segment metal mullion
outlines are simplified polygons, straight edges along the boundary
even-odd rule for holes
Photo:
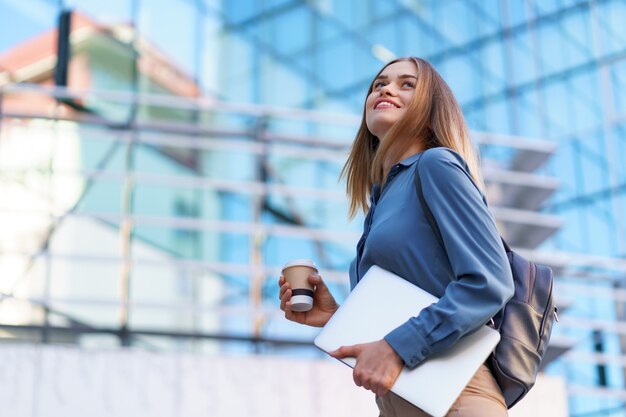
[[[136,142],[141,144],[169,146],[181,149],[216,150],[237,150],[258,153],[262,152],[263,144],[240,140],[218,139],[212,137],[211,140],[205,140],[199,141],[195,136],[165,133],[152,133],[142,132]],[[294,145],[288,145],[272,143],[272,153],[281,155],[296,156],[306,159],[324,159],[342,161],[347,157],[349,144],[342,146],[345,150],[306,149],[306,153],[302,153],[302,145],[308,145],[307,141],[311,141],[311,145],[318,145],[321,139],[310,137],[299,137],[294,141]],[[130,140],[130,133],[121,131],[110,131],[98,128],[86,127],[82,125],[77,133],[88,135],[85,140],[102,140],[126,143]],[[216,131],[210,132],[212,136],[244,136],[251,135],[249,131]],[[4,122],[4,126],[22,126],[14,122]],[[270,135],[263,139],[269,142],[274,137]],[[338,140],[329,140],[335,148]],[[280,136],[285,141],[288,136]],[[37,129],[48,130],[47,128],[39,127]],[[68,130],[60,127],[59,131]]]
[[[611,398],[626,401],[626,391],[622,388],[602,388],[594,386],[567,384],[567,396],[581,398],[579,397],[587,396],[607,398]],[[589,416],[604,416],[612,414],[607,414],[602,411],[600,413],[586,414],[582,414],[578,417]],[[623,411],[625,407],[621,406],[614,411]]]
[[[149,259],[133,258],[132,262],[134,267],[143,266],[172,266],[178,268],[189,270],[205,270],[219,275],[226,274],[234,274],[247,275],[251,273],[253,267],[248,263],[229,263],[209,261],[203,261],[174,258],[167,258],[165,256],[161,259]],[[119,256],[86,255],[51,252],[49,254],[50,258],[66,261],[75,261],[113,263],[120,263],[123,259]],[[328,270],[322,269],[322,273],[326,281],[341,284],[347,284],[347,272],[336,270]],[[281,271],[280,266],[271,266],[263,265],[263,275],[278,277]],[[12,251],[3,253],[8,254],[41,257],[43,253],[36,253],[36,254]],[[3,297],[11,297],[11,294],[0,294]]]
[[[134,123],[133,128],[141,132],[141,136],[148,136],[147,131],[158,131],[160,135],[165,135],[183,139],[189,141],[190,136],[194,137],[203,136],[213,137],[217,136],[252,137],[254,133],[249,130],[218,129],[205,127],[199,127],[193,124],[179,123]],[[261,137],[264,141],[271,142],[285,142],[298,145],[321,146],[330,149],[341,150],[341,151],[349,149],[350,143],[345,138],[338,138],[316,137],[301,135],[291,135],[269,132],[265,132]],[[80,124],[82,128],[87,124],[103,126],[116,131],[121,128],[127,128],[127,126],[120,127],[118,123],[112,124],[106,121],[92,119],[88,120],[80,120],[57,118],[60,120],[65,120]],[[9,117],[23,119],[36,119],[51,120],[51,117],[44,114],[16,113],[5,113],[5,117]],[[196,146],[205,146],[200,140]],[[150,139],[158,143],[159,139]],[[187,134],[181,134],[182,131]]]
[[[103,180],[114,180],[121,181],[130,178],[133,182],[134,186],[145,185],[188,188],[198,190],[227,192],[235,194],[268,195],[275,195],[291,197],[307,197],[315,200],[345,202],[345,193],[329,190],[322,188],[303,188],[296,185],[274,184],[267,184],[260,182],[245,181],[247,182],[224,180],[188,175],[169,175],[146,173],[136,173],[129,175],[121,172],[98,169],[91,170],[71,171],[60,171],[55,174],[59,176],[79,176],[86,181]]]
[[[515,248],[520,254],[529,258],[536,262],[548,265],[554,268],[572,267],[580,268],[584,267],[599,268],[611,271],[622,272],[626,272],[626,260],[619,258],[606,257],[594,255],[588,255],[580,253],[575,253],[555,251],[531,250],[520,248]]]
[[[312,348],[312,344],[311,340],[284,339],[261,337],[256,338],[245,334],[233,334],[221,332],[207,333],[203,332],[163,331],[137,328],[130,330],[126,333],[117,328],[104,327],[78,326],[63,327],[59,326],[51,326],[51,331],[58,333],[63,333],[71,335],[75,337],[86,334],[108,334],[116,336],[120,338],[125,337],[150,336],[186,339],[186,338],[225,341],[247,342],[256,344],[261,343],[290,346],[303,346]],[[30,330],[40,332],[43,326],[33,325],[20,325],[0,324],[0,329],[6,329],[11,331],[22,330]],[[34,368],[39,371],[39,365]],[[35,381],[40,381],[40,379],[35,379]]]
[[[605,142],[609,176],[609,189],[611,193],[610,199],[613,210],[612,216],[613,230],[617,230],[616,239],[617,246],[615,249],[618,254],[626,254],[626,243],[620,231],[624,230],[624,222],[620,208],[618,196],[615,191],[620,182],[618,171],[616,147],[611,120],[615,113],[613,95],[611,85],[612,83],[608,65],[602,65],[598,67],[599,75],[601,96],[602,100],[601,103],[603,110],[603,119],[602,123]],[[599,52],[601,49],[601,41],[599,31],[596,5],[592,4],[590,9],[591,17],[591,27],[594,44]]]
[[[272,307],[260,305],[255,308],[251,308],[240,306],[228,306],[212,304],[190,304],[184,301],[164,303],[165,302],[129,302],[128,306],[134,309],[138,308],[142,309],[168,311],[181,312],[191,312],[205,314],[236,315],[248,315],[252,317],[259,313],[266,315],[277,316],[284,314],[276,307]],[[82,297],[60,298],[54,297],[47,299],[47,305],[54,311],[56,305],[66,305],[110,307],[120,308],[122,300],[110,298],[111,299]],[[46,300],[33,297],[10,297],[14,301],[40,305],[44,305]]]
[[[557,286],[560,290],[569,291],[578,295],[581,295],[592,298],[602,298],[622,302],[626,302],[626,289],[618,289],[611,287],[602,287],[594,284],[590,285],[581,284],[563,283],[558,282]]]
[[[542,152],[548,154],[553,154],[557,147],[556,144],[551,141],[543,139],[531,138],[519,135],[495,133],[480,131],[471,131],[471,135],[477,144],[484,144],[495,145],[522,150],[530,150],[538,152]]]
[[[193,149],[221,149],[248,150],[254,153],[262,153],[262,145],[243,141],[235,144],[231,141],[219,139],[212,139],[208,141],[200,141],[189,139],[189,135],[180,135],[165,133],[150,133],[142,132],[141,136],[137,139],[137,143],[162,145],[175,147],[184,141]],[[476,143],[502,146],[522,150],[531,150],[548,154],[553,153],[556,147],[554,142],[541,139],[531,138],[517,135],[497,134],[479,131],[471,131],[472,136]],[[300,145],[325,145],[337,147],[337,140],[330,140],[305,136],[287,135],[273,135],[265,133],[263,139],[267,141],[278,139],[287,141],[291,138],[295,138],[294,143]],[[106,138],[112,135],[118,135],[121,139],[115,141],[127,143],[130,139],[130,133],[115,131],[110,134],[94,129],[88,133],[97,137]],[[272,153],[284,153],[288,154],[302,151],[296,147],[292,148],[287,145],[272,143]],[[340,158],[342,154],[348,150],[350,144],[340,145],[340,151],[326,150],[329,159]],[[249,131],[231,131],[230,134],[244,135],[251,136]],[[306,158],[306,153],[300,153],[301,157]],[[83,132],[89,128],[81,127]],[[220,132],[213,132],[214,135]]]
[[[199,98],[193,99],[162,94],[142,93],[140,105],[162,106],[169,109],[188,110],[196,109],[200,110],[260,117],[267,116],[282,119],[353,126],[360,121],[358,116],[350,114],[341,114],[316,110],[311,110],[251,103],[235,103],[220,101],[210,98]],[[86,90],[78,91],[60,87],[49,87],[38,84],[24,84],[11,84],[0,87],[0,93],[6,94],[24,91],[44,93],[54,98],[84,99],[94,95],[96,99],[102,98],[123,103],[139,104],[139,100],[133,93],[104,90]]]
[[[600,269],[605,271],[626,272],[626,260],[622,259],[566,252],[550,252],[515,248],[520,254],[529,258],[557,269],[571,268],[559,274],[561,276],[582,276],[595,279],[596,275],[601,281],[610,282],[608,278],[592,271],[586,272],[579,269],[584,268]],[[172,265],[177,267],[193,269],[207,269],[217,273],[248,274],[251,268],[249,264],[239,264],[204,261],[189,260],[177,258],[167,258],[165,254],[162,259],[148,259],[134,258],[132,262],[136,265]],[[57,259],[72,261],[76,260],[92,262],[103,262],[120,263],[121,257],[97,255],[66,254],[55,252],[50,252],[50,256]],[[335,270],[322,270],[325,280],[341,283],[348,274],[344,272]],[[276,275],[280,273],[280,266],[265,266],[265,275]],[[18,251],[5,251],[4,254],[8,254],[39,257],[44,255],[40,252],[34,254]]]

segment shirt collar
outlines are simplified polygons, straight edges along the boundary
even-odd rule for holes
[[[410,166],[418,160],[421,154],[422,156],[423,151],[421,151],[406,158],[400,161],[398,164],[408,168]]]

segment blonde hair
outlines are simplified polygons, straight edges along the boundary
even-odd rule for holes
[[[380,140],[369,131],[366,124],[366,105],[364,105],[362,120],[349,156],[341,172],[340,178],[346,177],[346,187],[349,198],[349,215],[352,219],[360,208],[366,213],[369,208],[368,200],[370,189],[374,183],[384,184],[390,169],[416,141],[421,141],[424,150],[436,147],[447,147],[459,153],[467,162],[471,175],[479,187],[483,187],[477,151],[472,145],[468,129],[459,105],[447,84],[430,63],[420,58],[408,57],[394,60],[385,65],[374,78],[375,81],[386,67],[396,62],[405,61],[413,62],[417,68],[417,79],[412,101],[401,119],[396,122],[385,135],[384,140]],[[373,83],[369,87],[366,98],[372,93]]]

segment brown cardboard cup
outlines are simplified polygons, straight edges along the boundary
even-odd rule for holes
[[[291,307],[292,311],[301,312],[305,312],[312,309],[313,301],[313,286],[308,279],[309,275],[318,273],[318,269],[313,261],[306,259],[297,259],[286,263],[283,267],[282,273],[286,281],[290,284],[292,292],[291,303]]]

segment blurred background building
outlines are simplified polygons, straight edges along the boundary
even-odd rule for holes
[[[503,236],[522,253],[555,269],[560,321],[555,328],[542,379],[528,402],[513,410],[517,415],[626,416],[626,218],[626,3],[621,0],[383,0],[108,0],[0,0],[0,342],[0,379],[16,387],[0,395],[11,416],[101,415],[236,416],[294,415],[297,402],[279,404],[284,393],[308,400],[310,416],[374,415],[372,397],[351,387],[349,371],[326,360],[310,344],[317,331],[286,322],[278,308],[277,281],[282,263],[294,258],[312,257],[340,301],[348,295],[347,270],[360,234],[362,217],[348,223],[344,184],[337,179],[357,128],[369,82],[383,64],[398,56],[422,56],[434,64],[456,93],[482,157],[488,196]]]

